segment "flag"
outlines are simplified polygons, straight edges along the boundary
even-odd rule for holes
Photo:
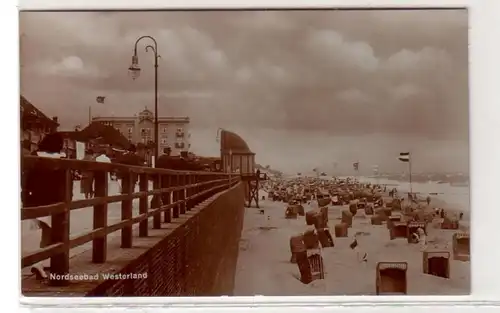
[[[98,96],[96,99],[96,102],[99,103],[103,104],[105,100],[106,97],[102,96]]]
[[[410,153],[408,152],[401,152],[399,156],[399,160],[403,162],[410,162]]]
[[[353,167],[355,171],[358,171],[359,169],[359,162],[355,162],[354,164],[353,162]]]

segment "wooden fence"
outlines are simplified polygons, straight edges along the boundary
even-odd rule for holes
[[[121,248],[131,248],[133,243],[133,225],[139,223],[139,237],[148,237],[148,218],[153,217],[153,228],[157,229],[161,228],[161,218],[163,213],[164,222],[169,222],[210,197],[237,184],[240,180],[239,176],[210,172],[195,172],[179,171],[88,161],[46,158],[33,156],[24,156],[22,162],[22,171],[40,167],[52,171],[64,172],[66,179],[64,185],[59,188],[65,188],[64,199],[57,203],[43,206],[21,208],[21,220],[33,219],[50,216],[52,226],[50,245],[39,249],[22,257],[22,268],[26,267],[50,258],[50,272],[57,275],[69,274],[69,253],[71,249],[92,241],[92,263],[106,263],[107,249],[107,235],[121,229]],[[72,171],[93,171],[95,182],[95,198],[72,201],[73,180]],[[75,238],[70,238],[69,215],[72,210],[81,209],[89,210],[93,206],[93,230]],[[121,202],[121,222],[107,226],[107,205],[116,202]],[[121,194],[108,196],[108,181],[110,172],[120,173],[122,190]],[[139,198],[139,215],[133,218],[132,201]],[[148,198],[151,194],[164,201],[153,201],[153,206],[149,207]],[[51,280],[51,285],[65,285],[68,281],[60,280]],[[139,181],[139,192],[134,192],[136,177]],[[148,190],[149,181],[153,181],[153,190]]]

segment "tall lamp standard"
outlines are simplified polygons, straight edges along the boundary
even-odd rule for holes
[[[140,70],[138,59],[137,46],[140,41],[145,38],[150,39],[153,43],[153,45],[147,45],[145,48],[146,52],[152,51],[154,55],[155,83],[154,106],[154,141],[155,145],[154,152],[154,166],[157,166],[158,153],[159,141],[159,135],[158,130],[159,126],[158,119],[158,59],[161,57],[158,54],[157,41],[151,36],[146,36],[142,36],[137,39],[134,46],[134,53],[132,57],[132,63],[129,68],[129,73],[133,80],[137,79],[140,75],[141,68]]]

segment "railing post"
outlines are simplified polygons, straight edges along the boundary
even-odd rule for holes
[[[153,215],[153,229],[161,229],[161,213],[158,213]],[[160,189],[160,174],[155,174],[153,177],[153,188],[155,191],[159,189]],[[160,208],[162,204],[161,198],[162,200],[161,194],[157,194],[153,197],[157,201],[153,201],[155,206],[154,209]]]
[[[65,176],[61,176],[64,180],[60,182],[65,185],[53,186],[56,188],[60,188],[64,190],[61,201],[65,203],[66,205],[64,212],[52,215],[51,220],[52,229],[51,236],[51,244],[64,243],[64,251],[51,257],[50,262],[50,273],[57,275],[64,275],[69,273],[69,251],[70,225],[69,204],[72,200],[73,182],[73,178],[70,169],[59,172]],[[59,277],[55,279],[50,279],[50,285],[55,286],[65,286],[70,282]]]
[[[207,187],[208,186],[203,184],[207,181],[207,179],[208,175],[206,174],[204,175],[200,175],[199,178],[199,182],[204,185],[199,186],[199,193],[203,193],[206,189]],[[206,194],[202,194],[199,199],[200,202],[202,202],[206,200],[207,196]]]
[[[140,192],[148,192],[149,178],[147,174],[140,174],[139,177],[139,184]],[[139,214],[147,214],[148,212],[148,197],[147,195],[142,197],[139,200]],[[139,223],[139,237],[147,237],[148,235],[148,220],[150,219],[145,219]]]
[[[121,183],[122,187],[122,194],[127,194],[129,195],[133,193],[135,187],[133,184],[132,173],[128,172],[123,174]],[[132,248],[132,224],[121,229],[121,248]],[[121,220],[124,221],[132,219],[132,199],[125,199],[127,200],[122,200],[121,205]]]
[[[186,212],[186,201],[185,203],[186,195],[186,187],[185,189],[186,183],[186,178],[187,178],[186,174],[182,173],[184,174],[179,175],[179,181],[180,179],[179,185],[185,187],[179,191],[179,200],[182,201],[183,201],[180,206],[180,214],[185,214]]]
[[[107,254],[107,235],[103,236],[103,237],[94,239],[92,242],[92,263],[102,263],[106,262]],[[95,205],[93,209],[93,229],[105,228],[107,227],[108,203],[102,203],[104,204]],[[108,194],[108,175],[107,171],[94,171],[95,185],[95,197],[106,197]]]
[[[191,198],[191,197],[193,194],[193,189],[191,186],[193,183],[194,179],[194,174],[188,174],[187,173],[185,182],[188,187],[186,187],[186,199],[187,197],[186,206],[186,211],[190,211],[192,209],[193,205],[193,201]]]
[[[172,187],[178,187],[179,185],[179,176],[176,174],[175,174],[171,176],[171,183]],[[173,218],[179,218],[179,205],[175,205],[172,210],[173,212],[172,211]],[[179,193],[178,191],[174,191],[172,194],[172,199],[173,203],[177,202],[179,199]]]
[[[196,175],[195,176],[195,182],[196,184],[200,183],[200,175],[198,174]],[[197,194],[200,192],[200,188],[198,185],[196,188],[195,186],[194,193]]]
[[[165,174],[161,176],[161,187],[164,188],[169,188],[171,185],[170,178],[171,178],[170,174]],[[166,192],[168,193],[162,193],[162,201],[164,205],[168,205],[172,203],[171,198],[172,193],[170,192]],[[172,208],[169,208],[164,211],[164,223],[171,223],[171,221],[172,213],[171,215]]]

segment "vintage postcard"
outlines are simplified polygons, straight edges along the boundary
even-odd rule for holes
[[[469,160],[468,11],[464,9],[332,10],[225,10],[38,12],[20,12],[21,93],[20,98],[22,199],[21,222],[22,295],[54,297],[175,296],[468,295],[471,287],[470,245]]]

